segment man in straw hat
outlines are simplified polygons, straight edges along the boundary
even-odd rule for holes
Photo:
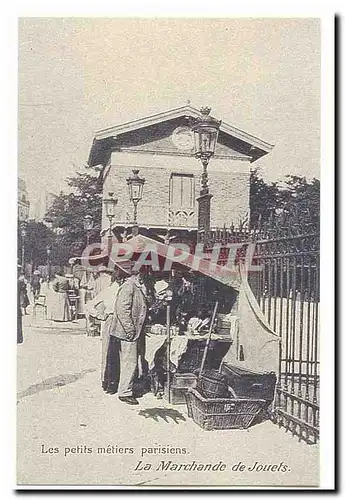
[[[123,283],[118,292],[113,314],[112,322],[109,334],[119,340],[119,350],[120,372],[118,391],[118,396],[120,401],[131,405],[137,405],[138,401],[133,394],[134,380],[138,365],[139,345],[140,340],[143,334],[147,311],[147,293],[144,281],[143,273],[138,270],[134,266],[131,271],[131,276]]]

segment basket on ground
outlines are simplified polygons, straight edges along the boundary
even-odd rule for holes
[[[200,394],[206,398],[224,398],[228,397],[228,385],[226,376],[220,373],[216,370],[205,370],[199,377],[196,388]]]
[[[266,400],[254,399],[215,398],[204,398],[196,389],[190,388],[186,394],[186,399],[188,412],[188,416],[192,418],[195,423],[205,430],[230,429],[246,429],[252,424],[255,418],[260,414],[266,403]]]

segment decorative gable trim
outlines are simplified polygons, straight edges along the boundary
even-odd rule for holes
[[[133,131],[138,129],[147,127],[158,124],[165,121],[175,119],[184,116],[194,118],[199,118],[201,115],[198,109],[188,105],[177,108],[133,121],[127,122],[116,126],[110,127],[97,131],[94,138],[98,140],[108,138],[110,137],[117,138],[118,135]],[[268,153],[272,150],[274,146],[254,136],[232,126],[222,121],[220,128],[221,131],[238,139],[251,144],[251,145]]]
[[[138,150],[130,148],[121,148],[117,151],[121,152],[137,154],[147,154],[156,155],[173,156],[177,156],[194,158],[196,156],[192,153],[190,153],[175,151],[166,151],[148,150],[138,149]],[[215,154],[213,158],[224,159],[236,160],[243,161],[250,161],[251,157],[243,155],[221,155]]]
[[[162,151],[155,151],[148,142],[147,149],[135,144],[131,146],[128,142],[130,137],[139,137],[144,135],[144,129],[161,125],[162,130],[171,126],[171,121],[179,119],[183,119],[188,122],[191,119],[198,119],[201,115],[199,110],[189,105],[180,107],[147,117],[103,129],[96,132],[95,136],[88,160],[88,166],[93,167],[99,165],[105,165],[109,160],[112,151],[128,150],[129,151],[138,152],[145,149],[145,153],[174,155],[193,156],[192,152],[183,152],[166,150],[166,148],[162,148]],[[242,159],[248,159],[252,162],[265,155],[271,151],[274,146],[252,135],[223,122],[220,127],[220,133],[223,137],[222,144],[225,146],[224,140],[229,143],[229,155],[222,151],[218,157]],[[236,153],[232,154],[231,148]]]

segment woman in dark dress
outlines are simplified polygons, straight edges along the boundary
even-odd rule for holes
[[[23,274],[19,276],[18,285],[18,291],[19,295],[20,307],[22,311],[22,314],[26,315],[27,313],[26,309],[30,302],[29,301],[27,291],[27,286],[26,284],[24,275]]]
[[[22,279],[18,278],[17,285],[17,344],[19,344],[23,343],[22,321],[22,306],[21,308],[22,297],[23,283],[26,289],[26,287],[24,282]]]

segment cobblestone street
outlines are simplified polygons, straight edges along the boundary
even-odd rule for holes
[[[102,391],[99,380],[101,342],[99,337],[87,337],[83,332],[84,323],[52,325],[40,323],[36,326],[32,325],[31,316],[24,317],[24,343],[18,347],[18,484],[94,484],[102,485],[131,484],[153,486],[176,484],[203,485],[253,485],[257,483],[269,485],[293,485],[297,477],[300,483],[310,487],[318,459],[318,447],[306,445],[270,422],[264,422],[245,431],[202,431],[187,415],[185,405],[170,405],[164,400],[158,400],[151,394],[144,395],[138,407],[130,407],[118,401],[117,396],[109,396]],[[197,463],[227,464],[224,472],[210,471],[161,470],[169,460],[176,464]],[[288,472],[257,472],[246,470],[257,464],[287,464]],[[158,448],[186,448],[186,454],[165,453]],[[231,470],[240,461],[246,466],[245,470]]]

